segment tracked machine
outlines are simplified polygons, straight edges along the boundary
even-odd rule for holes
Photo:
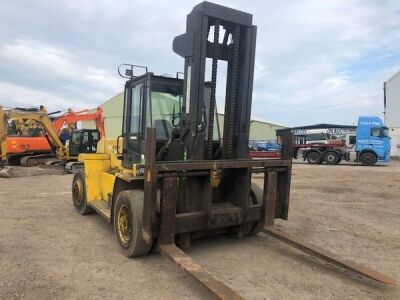
[[[193,239],[212,234],[228,234],[234,237],[241,238],[261,231],[302,250],[313,253],[331,262],[376,280],[390,284],[395,283],[391,278],[343,258],[274,228],[274,220],[278,218],[287,220],[288,216],[292,161],[292,136],[289,132],[277,137],[282,147],[281,158],[250,160],[248,146],[256,39],[256,28],[252,23],[252,15],[243,12],[207,2],[195,6],[187,18],[186,33],[176,37],[173,43],[173,50],[185,59],[184,79],[157,76],[145,70],[144,75],[134,76],[132,70],[126,73],[132,77],[126,82],[122,132],[117,154],[108,153],[80,154],[78,159],[84,163],[84,172],[75,174],[72,185],[73,204],[82,215],[95,211],[113,225],[119,243],[124,254],[129,257],[144,256],[156,249],[186,271],[220,299],[241,299],[242,297],[188,256],[182,249],[189,247]],[[216,129],[215,113],[218,61],[227,61],[225,116],[222,137]],[[253,174],[264,175],[264,185],[260,188],[252,182]],[[206,59],[211,63],[211,82],[206,82]]]
[[[32,155],[27,155],[21,158],[21,164],[27,166],[46,163],[46,164],[53,163],[67,164],[67,171],[75,173],[75,169],[80,169],[82,164],[76,161],[80,153],[96,153],[98,143],[100,139],[100,131],[96,129],[84,129],[72,132],[71,136],[71,140],[68,145],[64,145],[60,139],[57,128],[56,128],[46,112],[38,111],[31,111],[16,109],[4,110],[0,105],[0,167],[2,170],[0,177],[10,177],[12,172],[11,167],[6,167],[8,164],[9,156],[15,154],[14,148],[10,148],[8,129],[9,122],[13,120],[28,120],[36,122],[44,132],[40,139],[45,139],[51,147],[49,153]],[[104,140],[100,145],[104,148]],[[103,128],[101,133],[105,134]],[[34,136],[31,141],[36,138]],[[26,153],[31,153],[27,151]]]
[[[68,133],[70,136],[70,143],[74,144],[71,148],[70,156],[77,157],[79,153],[91,152],[96,152],[95,148],[99,139],[105,135],[104,128],[104,122],[103,109],[99,106],[94,113],[88,113],[88,109],[78,112],[69,112],[63,115],[50,119],[58,136],[60,136],[64,128],[68,129]],[[45,132],[38,130],[37,134],[30,135],[12,134],[8,134],[6,144],[7,160],[10,165],[15,165],[30,166],[48,163],[57,162],[56,156],[53,150],[57,143],[50,141],[45,128],[41,128]],[[8,119],[34,121],[35,115],[42,112],[38,110],[16,108],[12,110],[7,111]],[[93,120],[96,125],[96,129],[91,130],[87,129],[77,130],[73,130],[74,126],[70,126],[78,122]],[[23,119],[16,119],[18,112]],[[30,119],[32,115],[34,118]]]

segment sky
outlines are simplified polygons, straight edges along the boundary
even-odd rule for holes
[[[356,1],[324,0],[307,1],[275,0],[263,1],[223,0],[214,2],[253,14],[253,23],[258,26],[252,111],[253,117],[288,126],[296,126],[320,123],[355,124],[359,115],[370,115],[383,116],[383,83],[400,69],[400,0]],[[25,107],[45,105],[49,111],[88,108],[94,108],[123,90],[124,80],[117,74],[117,66],[123,62],[146,66],[156,74],[175,74],[183,69],[184,60],[172,51],[172,39],[185,32],[186,16],[198,2],[186,0],[133,0],[81,1],[45,0],[1,0],[0,12],[0,105],[7,107]],[[217,88],[218,104],[223,104],[222,89]]]

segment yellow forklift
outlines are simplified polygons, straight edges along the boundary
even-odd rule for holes
[[[128,78],[125,87],[122,133],[118,139],[117,153],[79,154],[79,160],[84,163],[84,172],[75,174],[72,185],[72,197],[75,208],[83,215],[95,211],[114,226],[115,233],[123,253],[129,257],[144,256],[157,249],[194,277],[220,299],[242,299],[238,294],[189,257],[181,250],[189,247],[193,239],[212,234],[225,234],[240,238],[262,231],[294,246],[373,279],[390,284],[394,283],[393,279],[368,268],[347,260],[291,235],[276,230],[273,226],[275,218],[287,219],[288,215],[292,160],[292,133],[283,133],[277,138],[282,147],[280,159],[249,159],[249,135],[256,38],[256,28],[252,23],[252,15],[212,3],[204,2],[197,5],[188,16],[186,33],[176,37],[173,43],[173,50],[185,59],[184,79],[157,76],[144,68],[142,76],[134,76],[137,66],[129,65],[124,75]],[[216,115],[217,66],[220,60],[227,62],[226,94],[223,132],[219,133]],[[252,182],[252,174],[264,175],[264,185],[260,188]],[[208,57],[211,64],[211,82],[206,82],[206,63]]]

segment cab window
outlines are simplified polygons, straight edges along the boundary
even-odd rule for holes
[[[389,137],[389,129],[386,127],[382,127],[381,130],[381,136],[385,137]]]
[[[141,132],[141,128],[140,124],[141,120],[142,102],[141,100],[142,84],[140,84],[132,88],[131,95],[131,112],[130,133],[134,135],[139,135]]]
[[[84,145],[90,144],[89,143],[89,134],[88,132],[84,132],[82,143]]]
[[[154,128],[156,128],[156,133],[157,139],[161,140],[165,139],[169,139],[173,126],[177,126],[179,121],[177,119],[179,115],[181,108],[181,95],[176,95],[166,92],[152,92],[151,96],[152,102],[151,108],[153,124]]]
[[[148,126],[153,126],[156,130],[156,140],[168,140],[171,136],[172,128],[178,126],[179,122],[182,102],[182,85],[175,82],[163,81],[155,79],[152,83],[151,90],[151,101],[149,118],[147,122]]]
[[[371,128],[371,136],[375,137],[379,137],[380,135],[380,128]]]

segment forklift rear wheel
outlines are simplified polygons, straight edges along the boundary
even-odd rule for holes
[[[143,216],[143,212],[144,194],[142,190],[127,190],[119,193],[117,197],[113,215],[114,230],[120,245],[124,253],[128,257],[135,257],[147,255],[151,249],[152,243],[146,243],[142,236]]]
[[[375,165],[375,164],[377,160],[376,156],[372,153],[367,152],[360,155],[360,161],[362,165],[370,166]]]
[[[309,164],[319,164],[323,161],[321,161],[321,157],[319,153],[314,151],[313,151],[307,154],[307,160]]]
[[[86,190],[85,179],[84,175],[81,173],[76,173],[74,176],[72,184],[72,198],[74,206],[78,212],[82,215],[85,215],[93,212],[92,208],[88,205],[87,200]]]
[[[326,164],[330,165],[334,165],[338,164],[339,160],[339,155],[335,152],[329,151],[331,152],[327,152],[324,156],[324,160]]]

